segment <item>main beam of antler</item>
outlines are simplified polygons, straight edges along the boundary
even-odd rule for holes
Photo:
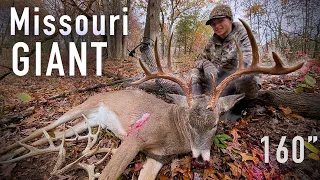
[[[37,155],[39,155],[51,152],[55,152],[60,151],[62,145],[64,144],[60,144],[60,146],[56,146],[54,145],[52,137],[43,129],[42,130],[46,138],[49,143],[49,147],[44,149],[39,149],[30,145],[23,143],[19,141],[17,141],[18,144],[28,150],[30,151],[28,153],[23,155],[19,157],[4,161],[1,161],[0,164],[14,163],[15,162],[19,161],[23,159]]]
[[[267,74],[277,75],[286,74],[295,71],[299,69],[303,66],[304,63],[302,62],[297,65],[290,67],[287,68],[283,66],[283,62],[277,54],[273,52],[272,54],[275,62],[275,66],[271,68],[263,67],[259,66],[259,56],[258,47],[255,40],[254,36],[250,28],[244,21],[240,19],[240,20],[243,24],[248,34],[248,37],[250,41],[250,43],[252,47],[252,63],[249,68],[244,69],[242,68],[243,60],[242,52],[237,42],[235,41],[237,48],[239,68],[232,74],[224,79],[215,89],[212,93],[212,95],[209,106],[207,107],[214,111],[219,98],[223,90],[235,79],[245,74],[258,74],[256,73]]]
[[[145,76],[141,79],[137,81],[130,83],[133,85],[137,85],[152,79],[155,79],[160,78],[169,80],[174,82],[178,84],[183,90],[185,94],[188,104],[189,107],[191,107],[193,103],[193,99],[191,87],[191,81],[188,83],[174,76],[171,72],[170,70],[170,73],[165,73],[162,69],[159,57],[158,50],[157,40],[156,38],[154,49],[155,56],[158,72],[155,73],[151,73],[144,65],[140,59],[139,61],[140,65],[145,73]],[[171,48],[170,45],[171,47],[172,36],[170,39],[169,45],[169,49]],[[169,64],[171,64],[171,59],[170,62],[168,61]],[[169,55],[170,57],[170,52]]]

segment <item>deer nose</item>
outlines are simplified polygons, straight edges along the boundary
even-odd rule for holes
[[[203,169],[208,168],[210,163],[208,162],[210,161],[204,161],[201,155],[199,157],[195,158],[193,158],[192,162],[192,166],[195,168],[199,168]]]
[[[192,162],[192,166],[196,168],[208,168],[210,164],[209,162],[210,158],[210,150],[204,150],[192,149],[193,157]]]

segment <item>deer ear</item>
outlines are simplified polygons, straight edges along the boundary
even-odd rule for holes
[[[244,95],[246,94],[238,94],[236,95],[232,95],[221,97],[220,97],[218,102],[219,110],[220,110],[219,113],[225,112],[227,111],[232,107],[239,101],[246,96]]]
[[[186,96],[179,95],[175,94],[168,94],[169,98],[170,99],[176,104],[182,107],[188,108],[188,104],[187,101]]]

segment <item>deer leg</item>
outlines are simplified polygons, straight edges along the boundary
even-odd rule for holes
[[[119,147],[116,152],[111,158],[107,165],[103,170],[99,178],[99,180],[117,180],[129,164],[143,147],[143,141],[138,138],[136,138],[136,133],[133,133],[125,139],[124,140]]]
[[[147,159],[140,172],[140,174],[138,178],[138,180],[155,180],[158,173],[161,169],[163,165],[163,164],[151,158],[147,158]]]

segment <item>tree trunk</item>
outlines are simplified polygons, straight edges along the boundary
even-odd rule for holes
[[[297,114],[307,118],[311,118],[316,120],[320,120],[319,106],[320,106],[320,94],[302,93],[298,93],[286,91],[277,90],[269,91],[265,91],[261,90],[257,98],[249,102],[251,106],[252,105],[259,104],[263,106],[272,106],[276,108],[282,105],[291,109],[294,114]],[[167,94],[177,94],[184,95],[183,91],[179,85],[170,82],[166,82],[165,86],[167,86]],[[140,85],[138,87],[146,91],[153,92],[159,90],[160,86],[153,82],[147,82]]]
[[[304,117],[314,118],[315,119],[320,120],[319,106],[320,104],[320,94],[300,93],[291,92],[285,91],[275,90],[273,91],[263,91],[259,92],[259,96],[256,100],[257,103],[270,106],[277,107],[282,104],[284,106],[289,106],[293,113],[298,114]]]
[[[106,24],[109,24],[110,20],[110,13],[111,15],[110,9],[110,5],[109,0],[104,0],[102,1],[103,7],[103,12],[106,18]],[[107,53],[107,57],[110,57],[111,56],[111,52],[113,47],[111,46],[113,42],[112,41],[111,39],[109,26],[107,26],[106,31],[106,35],[104,37],[104,41],[107,42],[108,42]]]
[[[120,20],[116,20],[115,23],[114,27],[115,27],[114,35],[110,35],[110,26],[107,27],[106,30],[107,36],[106,34],[106,39],[108,43],[107,51],[108,53],[108,57],[114,59],[123,57],[122,56],[122,43],[123,43],[122,39],[123,37],[122,32],[123,34],[122,27],[122,21]],[[121,1],[115,1],[103,0],[104,13],[106,17],[106,24],[110,25],[110,15],[120,15],[120,19],[122,19],[122,5]]]
[[[123,36],[122,41],[122,56],[123,58],[127,56],[126,54],[128,47],[128,36]],[[130,19],[130,15],[131,11],[130,12],[131,4],[131,0],[127,0],[126,6],[128,9],[127,16],[128,14],[128,19]]]
[[[115,42],[116,50],[114,55],[113,58],[121,58],[122,56],[122,40],[123,34],[122,27],[122,21],[118,20],[116,20],[115,27]],[[120,15],[121,20],[122,18],[122,4],[120,0],[116,1],[112,1],[115,6],[115,11],[114,15]]]
[[[148,0],[147,14],[146,19],[146,23],[145,27],[143,40],[143,44],[140,49],[140,50],[142,54],[142,61],[148,66],[151,71],[155,71],[157,70],[153,51],[154,41],[158,35],[159,33],[159,26],[160,22],[159,18],[160,12],[161,0]]]

